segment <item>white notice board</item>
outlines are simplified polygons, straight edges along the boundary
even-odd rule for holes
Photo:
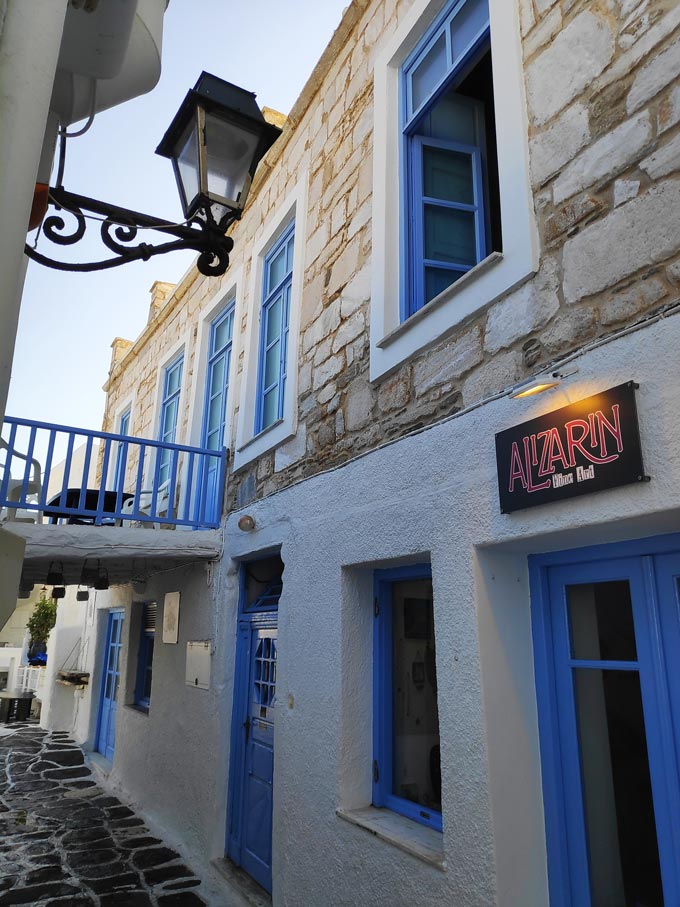
[[[176,644],[178,640],[179,612],[180,592],[165,593],[164,603],[163,620],[163,643]]]

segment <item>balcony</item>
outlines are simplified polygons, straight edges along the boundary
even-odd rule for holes
[[[7,522],[66,523],[70,525],[184,527],[194,529],[212,529],[220,526],[227,459],[226,449],[218,451],[7,417],[0,435],[0,511]]]

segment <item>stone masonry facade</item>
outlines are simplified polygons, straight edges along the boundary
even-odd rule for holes
[[[306,231],[295,240],[304,243],[304,282],[301,299],[298,362],[297,435],[228,477],[227,505],[230,510],[476,404],[594,341],[673,305],[680,286],[680,7],[675,0],[516,0],[523,47],[531,180],[540,243],[539,268],[534,277],[496,301],[481,300],[477,312],[430,349],[422,350],[378,382],[369,379],[374,104],[373,69],[376,57],[412,5],[412,0],[354,0],[285,124],[283,135],[260,166],[243,219],[235,226],[232,269],[241,268],[246,288],[251,278],[253,245],[299,179],[307,180]],[[207,279],[192,270],[176,288],[157,283],[148,326],[137,342],[115,341],[104,430],[115,430],[113,415],[134,388],[136,399],[131,434],[152,437],[159,364],[172,347],[185,337],[185,403],[190,400],[196,365],[196,325],[199,311],[231,277]],[[248,314],[245,309],[233,334],[239,374],[229,393],[229,409],[239,410],[244,372],[244,339]],[[193,415],[185,404],[176,440],[187,442]],[[236,420],[233,416],[229,444],[233,453]]]

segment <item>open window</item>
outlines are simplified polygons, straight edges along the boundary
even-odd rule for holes
[[[402,68],[404,106],[403,147],[405,185],[402,191],[405,247],[401,262],[404,272],[402,318],[406,319],[440,294],[494,251],[502,252],[498,172],[488,0],[468,0],[449,5],[449,11],[423,38]]]
[[[373,805],[385,807],[437,830],[442,830],[440,747],[431,566],[425,564],[375,572],[375,576]]]

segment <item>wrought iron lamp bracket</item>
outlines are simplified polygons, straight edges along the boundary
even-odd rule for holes
[[[233,247],[233,240],[224,233],[239,215],[229,211],[218,223],[207,206],[187,224],[171,224],[164,220],[69,192],[62,187],[49,189],[49,201],[56,211],[63,211],[75,218],[75,226],[69,233],[64,218],[58,214],[52,214],[43,221],[41,230],[45,237],[57,245],[73,245],[84,237],[88,223],[87,212],[101,222],[100,233],[102,242],[116,256],[102,261],[83,263],[64,262],[51,259],[26,244],[25,251],[29,258],[45,266],[65,271],[88,272],[112,268],[137,260],[147,261],[153,256],[176,250],[191,249],[199,253],[197,268],[203,275],[217,277],[225,273],[229,265],[229,254]],[[135,242],[139,230],[152,230],[167,234],[175,239],[154,245],[144,242]]]

